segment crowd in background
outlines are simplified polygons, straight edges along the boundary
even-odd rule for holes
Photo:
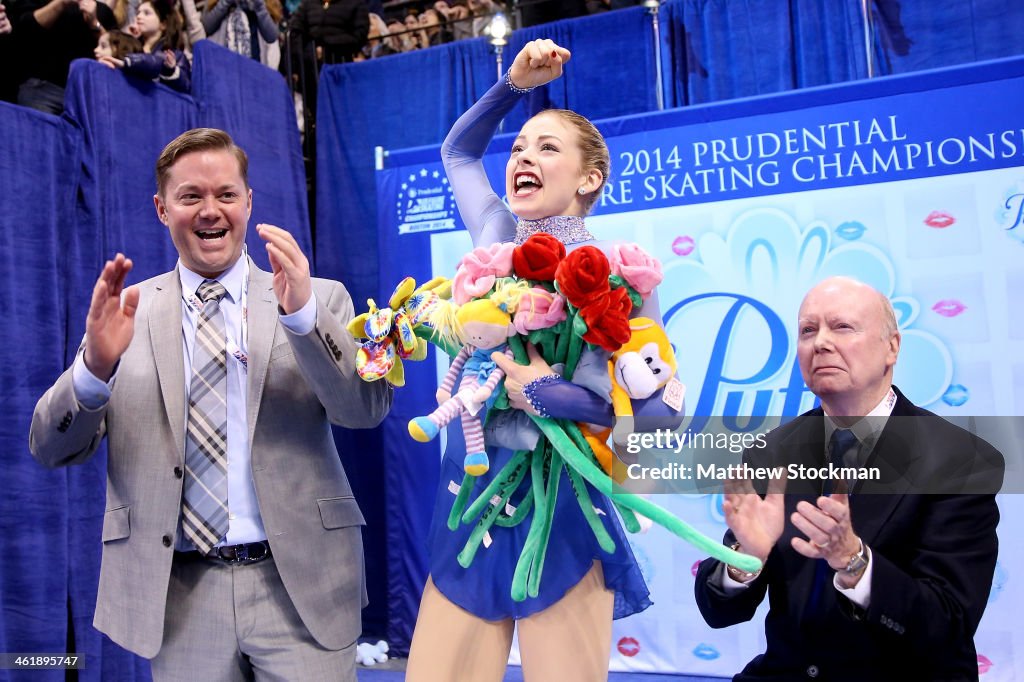
[[[107,66],[139,78],[156,81],[183,92],[190,90],[191,45],[204,37],[282,72],[307,99],[322,65],[382,57],[486,34],[494,15],[507,12],[508,20],[523,27],[638,4],[640,0],[523,0],[507,3],[497,0],[217,0],[0,0],[0,99],[59,115],[70,62],[80,58],[95,58]]]

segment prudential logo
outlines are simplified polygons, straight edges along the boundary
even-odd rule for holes
[[[804,384],[796,358],[797,315],[802,298],[813,285],[830,276],[851,276],[876,288],[891,299],[903,338],[894,380],[914,403],[926,406],[942,398],[952,379],[953,361],[945,343],[933,334],[912,327],[922,307],[914,297],[894,295],[897,278],[891,258],[880,249],[863,241],[836,237],[825,223],[812,223],[802,229],[788,213],[772,208],[758,208],[739,215],[723,235],[711,232],[700,237],[693,254],[666,266],[663,288],[685,297],[675,302],[662,301],[666,330],[681,355],[680,373],[687,390],[687,413],[696,416],[688,428],[701,432],[709,415],[745,415],[725,418],[725,426],[740,433],[761,429],[765,415],[795,416],[811,408],[815,399]]]

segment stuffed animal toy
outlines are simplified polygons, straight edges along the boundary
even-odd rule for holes
[[[508,338],[517,333],[510,314],[514,311],[514,295],[497,292],[488,298],[476,299],[457,307],[455,314],[454,332],[464,345],[453,361],[436,395],[439,407],[429,415],[413,418],[408,425],[410,435],[419,442],[428,442],[457,417],[461,416],[467,452],[464,462],[464,470],[470,475],[479,476],[489,471],[489,460],[486,453],[480,413],[493,404],[499,384],[504,378],[504,373],[490,358],[494,351],[502,352],[511,359],[514,355],[508,345]],[[444,333],[445,324],[438,320],[434,325]],[[456,380],[461,375],[458,391],[452,395]]]
[[[629,320],[631,335],[629,341],[610,356],[609,365],[612,387],[611,396],[615,417],[633,416],[632,400],[649,398],[673,380],[679,367],[671,344],[663,328],[649,318],[639,317]],[[597,430],[590,426],[581,424],[581,429],[603,469],[619,483],[623,480],[624,472],[613,472],[613,464],[616,460],[607,443],[611,429]]]
[[[380,640],[376,644],[364,643],[357,644],[356,655],[356,662],[364,666],[373,666],[387,661],[389,648],[388,644],[384,641]]]

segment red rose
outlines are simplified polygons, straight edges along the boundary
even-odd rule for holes
[[[532,235],[520,246],[514,249],[512,258],[515,275],[521,279],[527,279],[535,281],[550,281],[554,280],[557,267],[566,254],[566,249],[563,243],[549,233],[539,232]]]
[[[611,291],[609,295],[598,300],[580,309],[579,314],[587,324],[588,330],[582,338],[589,343],[614,353],[631,338],[629,318],[633,305],[626,288],[619,288]]]
[[[593,246],[584,246],[571,252],[559,264],[555,274],[555,279],[560,291],[574,307],[580,309],[609,294],[610,288],[609,278],[610,266],[608,259],[601,250]]]

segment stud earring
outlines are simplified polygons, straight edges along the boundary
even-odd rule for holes
[[[584,187],[580,187],[578,190],[578,194],[580,195],[584,195],[586,192],[585,188]]]

